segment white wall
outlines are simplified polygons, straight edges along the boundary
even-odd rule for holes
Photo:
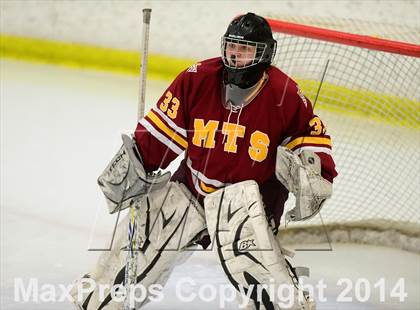
[[[4,33],[84,43],[135,50],[139,50],[141,26],[141,8],[152,7],[152,19],[150,48],[151,52],[182,57],[199,58],[213,56],[219,54],[219,39],[232,17],[242,12],[252,11],[263,16],[307,16],[348,18],[419,26],[420,14],[420,1],[392,0],[365,0],[334,0],[308,1],[304,0],[286,1],[150,1],[53,1],[46,0],[38,1],[13,0],[15,1],[1,1],[0,31]]]

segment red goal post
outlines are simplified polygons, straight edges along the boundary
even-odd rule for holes
[[[341,44],[359,47],[368,49],[393,53],[416,57],[420,57],[420,45],[413,44],[395,41],[372,37],[373,36],[360,35],[322,28],[272,19],[267,19],[273,31],[276,32],[299,36]]]
[[[329,240],[353,242],[376,243],[417,251],[420,238],[420,191],[418,187],[420,176],[420,90],[420,45],[398,37],[399,33],[407,33],[407,27],[398,32],[400,26],[350,21],[350,26],[341,27],[340,31],[300,23],[267,18],[278,44],[274,65],[297,81],[304,94],[313,102],[315,112],[323,119],[333,140],[333,153],[339,175],[335,180],[333,197],[325,204],[320,215],[306,222],[289,224],[283,232],[283,238],[292,237],[300,242],[325,242]],[[392,39],[376,38],[378,33],[388,34],[390,29],[395,30]],[[294,205],[293,197],[286,205],[286,211]],[[412,29],[415,37],[419,29]],[[298,231],[304,234],[305,238],[300,238]]]

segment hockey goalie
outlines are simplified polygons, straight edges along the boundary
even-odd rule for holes
[[[110,214],[129,208],[136,211],[135,240],[138,250],[135,281],[147,288],[156,284],[164,284],[174,266],[187,258],[191,246],[214,246],[226,277],[236,290],[239,297],[244,294],[250,297],[246,309],[315,309],[314,300],[300,289],[299,278],[307,269],[293,268],[284,255],[288,254],[275,237],[288,195],[292,193],[296,199],[296,206],[285,214],[288,221],[301,221],[312,217],[318,213],[324,201],[331,196],[333,179],[337,175],[331,153],[332,145],[323,123],[313,112],[312,103],[303,94],[296,83],[279,69],[271,65],[276,51],[276,43],[269,25],[264,18],[250,13],[234,18],[221,40],[221,56],[199,62],[179,74],[162,95],[155,106],[140,120],[132,136],[123,135],[123,145],[98,179],[98,183],[105,196]],[[119,224],[111,251],[102,253],[95,269],[79,280],[92,287],[81,296],[73,295],[77,309],[124,309],[124,302],[112,298],[111,287],[117,285],[124,286],[127,271],[127,232],[131,214]],[[160,169],[165,169],[179,154],[184,154],[181,164],[173,175],[154,173]],[[281,300],[269,287],[289,286],[291,292],[289,300]],[[148,299],[144,299],[131,306],[140,309]],[[108,289],[98,289],[99,284],[107,285]]]

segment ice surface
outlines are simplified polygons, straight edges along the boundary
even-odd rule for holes
[[[108,216],[103,198],[96,184],[96,179],[120,145],[120,133],[133,131],[136,123],[136,107],[138,88],[138,78],[44,65],[24,63],[8,60],[0,60],[1,86],[1,309],[73,309],[69,302],[18,302],[14,300],[14,280],[21,278],[25,282],[31,278],[37,278],[40,284],[67,285],[90,269],[99,254],[87,248],[100,247],[109,242],[116,217]],[[299,251],[293,261],[295,265],[311,266],[310,284],[323,280],[327,285],[326,293],[327,301],[319,304],[318,309],[419,309],[420,255],[393,249],[369,246],[333,244],[332,251]],[[145,309],[219,309],[218,301],[208,302],[198,299],[190,303],[182,303],[174,294],[180,280],[190,279],[196,284],[185,284],[181,291],[198,293],[204,284],[227,285],[227,281],[212,251],[201,251],[195,253],[186,263],[176,268],[163,292],[165,297],[162,302],[149,304]],[[337,296],[344,291],[344,286],[337,285],[338,278],[349,278],[355,287],[358,278],[367,278],[371,285],[371,298],[365,303],[356,302],[338,303]],[[397,282],[399,278],[403,278],[408,296],[401,304],[397,298],[390,298],[390,290]],[[147,102],[152,104],[166,87],[166,83],[151,81],[147,90]],[[383,277],[386,291],[385,302],[379,302],[379,290],[373,285]],[[236,302],[228,302],[225,309],[238,309]],[[349,294],[355,300],[355,291],[351,290]]]

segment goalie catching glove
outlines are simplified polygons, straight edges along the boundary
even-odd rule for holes
[[[118,152],[99,177],[98,183],[105,196],[108,205],[109,213],[113,213],[124,209],[130,206],[134,199],[138,198],[149,192],[162,188],[170,180],[170,172],[162,174],[151,174],[146,172],[143,166],[142,159],[134,140],[126,134],[122,135],[123,144]]]
[[[326,180],[321,176],[321,163],[318,155],[311,151],[304,151],[299,155],[294,154],[291,150],[281,146],[277,148],[276,171],[276,175],[278,179],[289,191],[293,193],[296,199],[296,206],[291,210],[286,213],[286,221],[297,221],[309,219],[314,216],[319,212],[324,201],[332,196],[332,184]]]

